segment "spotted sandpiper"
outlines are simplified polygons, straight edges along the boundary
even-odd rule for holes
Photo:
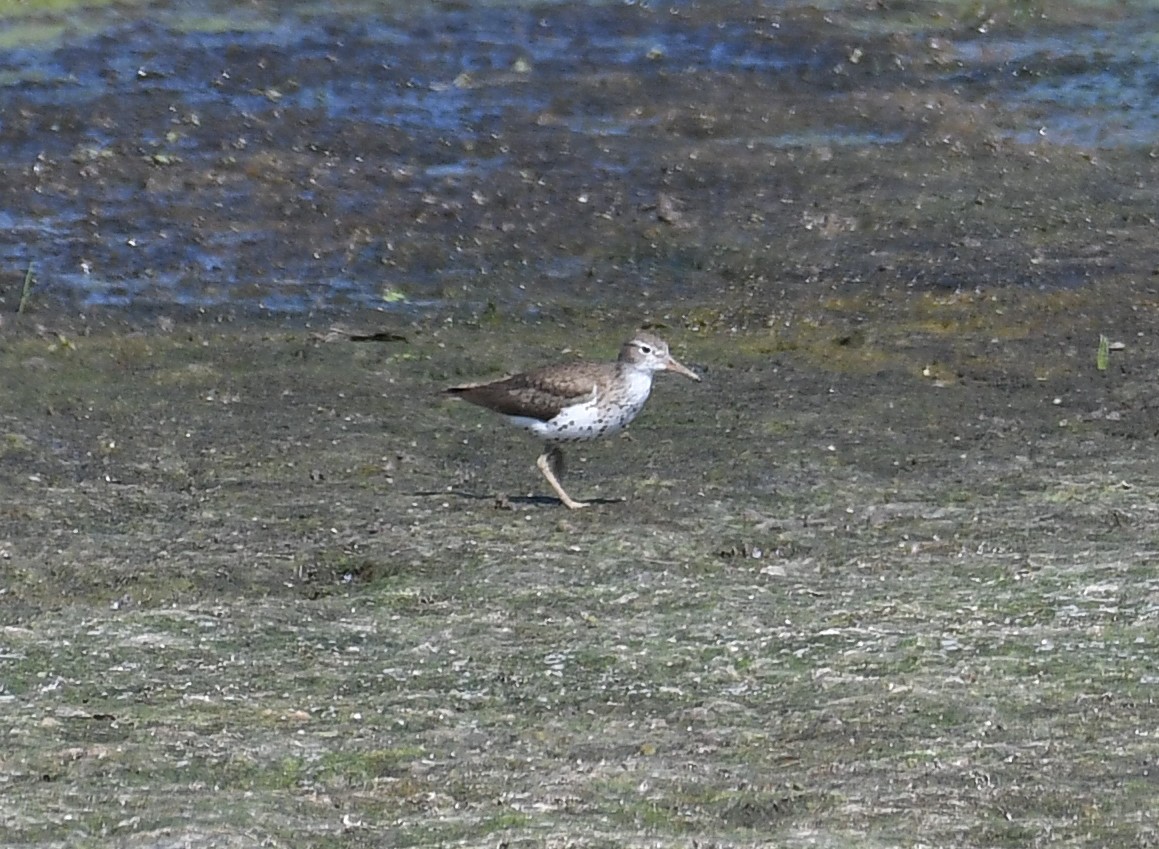
[[[548,444],[548,449],[537,459],[537,466],[564,505],[574,510],[589,505],[571,498],[559,482],[565,469],[561,444],[595,439],[620,432],[637,416],[649,396],[654,373],[669,369],[699,382],[700,377],[671,356],[667,344],[652,333],[640,331],[622,345],[617,361],[613,363],[571,362],[544,367],[492,382],[451,387],[447,391],[469,402],[498,412],[511,423],[530,432]]]

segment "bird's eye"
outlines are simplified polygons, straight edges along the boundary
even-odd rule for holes
[[[652,348],[647,345],[640,345],[639,348],[642,354],[648,355],[648,354],[652,353]]]

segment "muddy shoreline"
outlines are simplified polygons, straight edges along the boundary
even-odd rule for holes
[[[907,10],[778,8],[746,3],[675,7],[655,34],[655,10],[615,5],[616,34],[638,34],[636,59],[611,66],[594,35],[563,74],[544,80],[499,50],[490,68],[416,65],[406,72],[467,94],[523,86],[535,110],[491,113],[468,134],[421,136],[291,95],[326,81],[383,78],[381,27],[325,17],[306,50],[220,36],[230,75],[200,103],[181,105],[174,81],[199,52],[170,28],[146,22],[117,30],[131,48],[109,74],[110,97],[47,116],[21,86],[5,90],[5,212],[14,220],[0,281],[0,699],[8,746],[0,761],[10,846],[518,846],[1141,845],[1154,839],[1156,541],[1159,528],[1159,286],[1154,255],[1156,161],[1147,147],[1020,143],[1010,129],[1035,117],[942,84],[944,66],[980,37],[970,12],[917,4],[919,25],[898,28]],[[550,499],[534,466],[537,444],[441,393],[443,386],[578,356],[605,358],[639,324],[653,326],[704,383],[662,380],[628,435],[569,454],[568,492],[602,503],[574,514]],[[723,17],[737,50],[812,27],[816,61],[786,77],[759,66],[689,69],[644,46],[689,41]],[[1024,4],[997,5],[992,33],[1025,33]],[[93,301],[63,275],[102,278],[116,297]],[[32,223],[58,219],[88,235],[51,242]],[[837,128],[889,137],[884,144],[838,143]],[[138,65],[136,50],[153,40],[174,49]],[[112,55],[97,38],[61,59]],[[576,10],[540,9],[552,33]],[[36,283],[17,315],[28,260]],[[121,97],[140,66],[140,96]]]

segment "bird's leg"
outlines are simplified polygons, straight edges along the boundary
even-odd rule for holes
[[[586,503],[573,500],[564,490],[557,476],[562,476],[564,466],[562,450],[554,445],[537,459],[537,466],[564,505],[571,509],[577,509],[590,506]]]

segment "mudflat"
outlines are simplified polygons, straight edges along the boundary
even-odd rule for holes
[[[214,192],[243,186],[254,229],[380,270],[385,299],[284,313],[227,301],[130,309],[80,303],[50,278],[47,241],[27,298],[23,269],[6,269],[0,347],[0,697],[5,841],[12,846],[689,846],[1144,845],[1154,840],[1159,504],[1154,155],[1146,148],[1019,143],[978,103],[924,87],[947,49],[923,37],[866,35],[862,6],[828,19],[807,9],[785,24],[814,26],[832,54],[804,93],[768,71],[606,75],[597,66],[555,79],[559,98],[530,122],[503,120],[478,138],[511,160],[498,169],[375,183],[375,208],[346,203],[380,168],[359,142],[391,137],[374,121],[304,146],[295,112],[254,144],[170,159],[142,156],[131,116],[108,122],[108,156],[54,154],[5,183],[5,208],[35,213],[46,189],[90,203],[102,186],[133,185],[102,227],[138,226],[150,211],[210,245],[238,219]],[[703,383],[663,378],[626,436],[575,448],[567,491],[597,505],[571,513],[551,498],[534,466],[537,443],[441,393],[443,387],[580,356],[607,359],[636,326],[653,326]],[[762,126],[838,125],[840,119],[904,133],[890,144],[762,146]],[[647,116],[628,135],[583,135],[567,150],[542,145],[568,111]],[[434,288],[421,270],[456,251],[495,260],[486,273],[447,273]],[[630,164],[629,188],[587,183],[599,157]],[[220,110],[217,135],[252,138],[253,113]],[[521,255],[537,270],[553,255],[574,271],[543,283],[521,271]],[[962,12],[938,36],[976,38],[978,24]],[[236,255],[271,290],[260,251]],[[751,3],[667,23],[694,28]],[[80,106],[57,127],[89,126]],[[840,98],[816,97],[825,80]]]

